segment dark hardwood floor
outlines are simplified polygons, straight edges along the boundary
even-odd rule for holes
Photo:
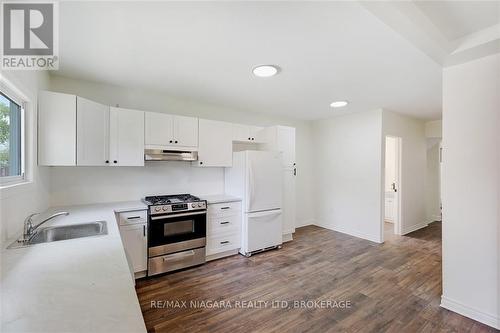
[[[441,291],[441,223],[435,222],[425,228],[404,236],[390,235],[390,230],[386,232],[386,243],[378,244],[315,226],[309,226],[297,229],[294,241],[285,243],[282,249],[258,254],[248,258],[238,255],[210,262],[205,265],[163,276],[138,281],[136,288],[147,328],[151,332],[376,332],[494,332],[494,329],[439,307]],[[325,301],[309,307],[294,306],[294,301]],[[272,301],[287,301],[287,307],[272,306]],[[210,302],[217,301],[221,308],[208,308]],[[261,304],[261,308],[248,308],[251,304]],[[244,301],[257,301],[244,307]],[[207,303],[190,304],[193,300]]]

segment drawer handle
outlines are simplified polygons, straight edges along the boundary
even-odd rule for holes
[[[231,222],[227,221],[223,221],[225,222],[220,222],[221,225],[229,224]]]
[[[195,256],[193,255],[195,254],[193,250],[189,250],[191,251],[187,251],[173,254],[162,257],[163,261],[173,260],[174,259],[178,259],[191,256]]]
[[[228,206],[227,207],[223,207],[219,208],[222,210],[229,209],[231,208]]]
[[[219,243],[222,245],[231,243],[228,241],[223,241]]]
[[[127,217],[127,220],[139,219],[142,217],[138,216],[135,216],[131,217]]]

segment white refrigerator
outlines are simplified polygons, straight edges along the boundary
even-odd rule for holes
[[[282,175],[281,156],[279,152],[259,151],[252,151],[248,150],[233,153],[233,167],[225,169],[225,193],[242,198],[242,213],[241,246],[240,253],[249,257],[254,252],[276,247],[282,245],[282,185],[283,179]]]

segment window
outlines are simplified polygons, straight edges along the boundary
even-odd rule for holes
[[[0,183],[4,184],[18,181],[24,179],[24,110],[21,103],[17,103],[6,95],[0,91]]]

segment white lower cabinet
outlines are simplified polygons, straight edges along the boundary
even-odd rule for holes
[[[208,205],[207,222],[207,241],[206,250],[207,260],[215,259],[230,255],[236,254],[240,247],[241,209],[241,202],[221,202]]]
[[[147,260],[148,256],[147,251],[147,215],[145,210],[139,211],[122,212],[118,214],[119,228],[122,240],[131,269],[136,276],[137,277],[146,275],[141,273],[147,271]]]

